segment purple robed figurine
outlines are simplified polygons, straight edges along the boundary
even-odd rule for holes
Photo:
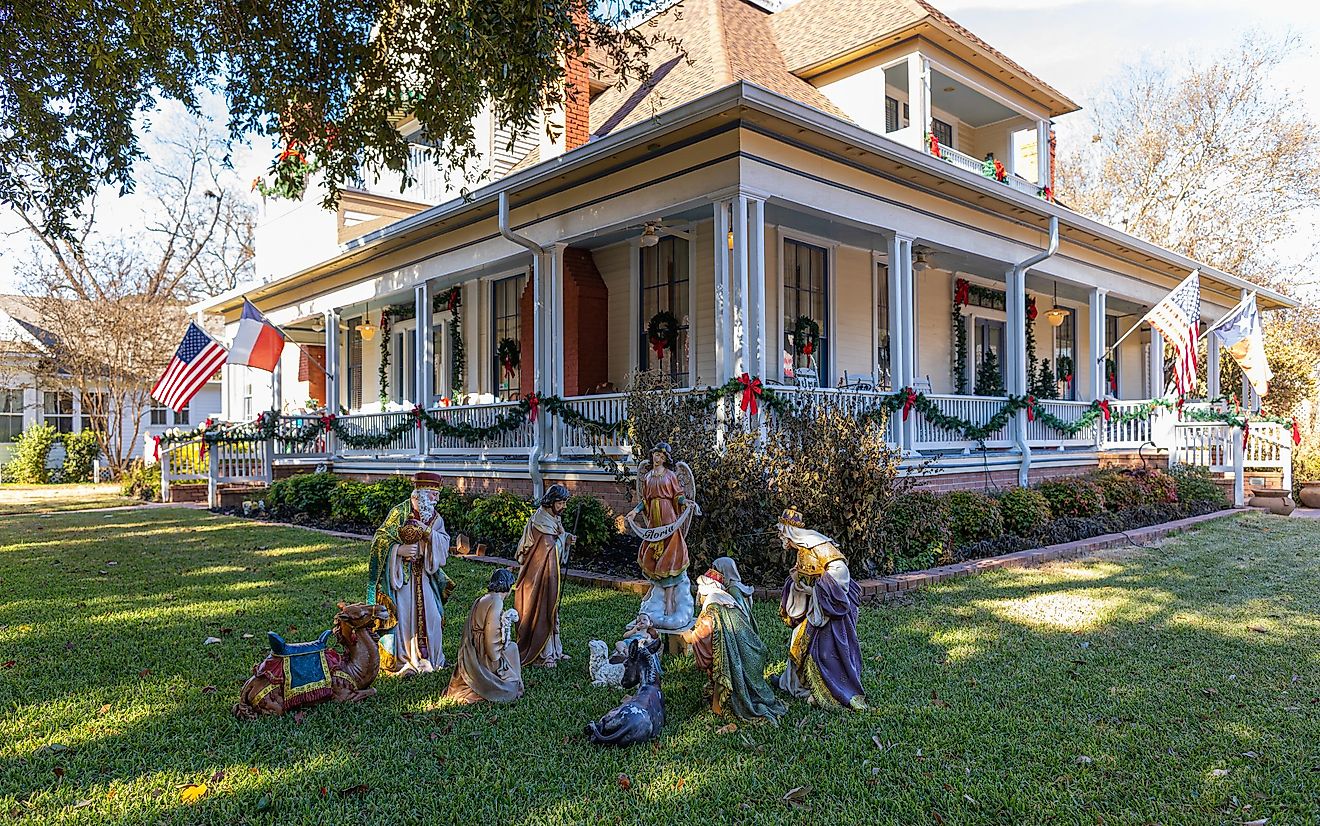
[[[852,579],[845,558],[831,538],[805,528],[801,513],[789,508],[780,518],[779,531],[785,548],[796,553],[796,563],[784,585],[781,600],[781,616],[793,629],[789,647],[789,664],[777,683],[782,690],[817,706],[861,710],[867,709],[861,679],[861,653],[856,631],[861,589]]]

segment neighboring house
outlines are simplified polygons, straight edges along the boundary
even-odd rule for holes
[[[82,396],[59,378],[59,370],[38,369],[38,351],[54,341],[54,334],[43,327],[40,315],[23,296],[0,295],[0,463],[11,458],[16,437],[32,424],[47,423],[63,434],[103,425],[99,420],[84,413]],[[150,460],[154,443],[152,437],[177,426],[187,430],[220,413],[221,386],[218,377],[206,385],[185,409],[177,413],[157,406],[144,411],[128,411],[118,424],[125,439],[132,437],[134,417],[142,418],[137,440],[127,454],[144,455]],[[48,461],[53,467],[62,463],[63,447],[58,445]]]
[[[1160,337],[1146,328],[1126,340],[1106,366],[1095,357],[1199,264],[1054,203],[1052,119],[1079,109],[1071,100],[922,0],[804,0],[781,11],[748,0],[687,0],[658,17],[688,55],[656,54],[650,76],[625,88],[610,87],[579,61],[570,62],[567,81],[575,86],[558,142],[538,134],[517,162],[494,164],[502,175],[462,199],[437,184],[399,196],[349,190],[336,214],[320,211],[315,191],[298,204],[270,202],[258,233],[255,282],[193,306],[192,311],[222,314],[232,335],[244,295],[312,351],[289,349],[277,377],[240,368],[225,369],[226,418],[247,421],[271,406],[293,411],[310,398],[325,401],[362,432],[379,432],[419,403],[454,421],[485,424],[528,393],[559,396],[592,418],[623,415],[622,390],[635,370],[664,370],[681,386],[718,385],[745,373],[807,392],[844,392],[866,401],[908,386],[927,392],[943,412],[982,422],[1003,404],[1003,395],[1028,393],[1025,305],[1035,300],[1034,351],[1056,371],[1058,399],[1041,408],[1073,421],[1099,397],[1121,398],[1116,413],[1164,392],[1166,371]],[[606,484],[584,434],[544,417],[487,444],[471,445],[409,432],[387,448],[355,451],[328,446],[319,456],[286,459],[366,475],[429,467],[472,485]],[[890,436],[914,462],[930,462],[941,485],[1003,483],[1092,467],[1110,450],[1133,450],[1153,437],[1150,420],[1065,436],[1022,413],[981,447],[914,415],[890,423]],[[1227,273],[1201,266],[1204,317],[1214,318],[1254,289],[1264,309],[1290,306],[1289,299]],[[678,321],[677,346],[655,356],[647,325],[665,310]],[[1052,220],[1058,222],[1058,251],[1019,276],[1013,267],[1048,248]],[[798,335],[814,326],[820,337],[807,354]],[[521,355],[514,370],[500,362],[501,345]],[[436,298],[459,288],[458,312]],[[978,375],[994,393],[976,396]],[[461,382],[453,360],[462,349]]]

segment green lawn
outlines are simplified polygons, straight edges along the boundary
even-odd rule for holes
[[[384,824],[395,822],[477,823],[1023,823],[1315,824],[1320,812],[1320,523],[1251,514],[1215,524],[1151,550],[1029,571],[1004,571],[945,584],[901,605],[864,609],[861,627],[871,714],[830,714],[795,703],[781,727],[747,726],[726,734],[701,703],[701,678],[689,660],[668,661],[664,684],[670,720],[660,741],[628,751],[603,751],[584,742],[581,725],[615,705],[617,693],[591,688],[585,674],[586,639],[617,634],[636,608],[635,596],[570,587],[564,597],[562,631],[574,660],[556,671],[528,670],[528,695],[514,706],[455,708],[439,701],[449,676],[379,681],[380,696],[359,706],[318,706],[304,718],[239,723],[228,714],[239,683],[263,652],[266,628],[305,640],[327,626],[335,601],[362,595],[367,545],[181,509],[0,518],[0,816],[31,823]],[[456,560],[448,568],[459,584],[445,628],[445,650],[452,653],[466,608],[480,592],[490,568]],[[760,618],[772,650],[782,658],[787,632],[764,604]],[[180,786],[204,782],[209,791],[194,803],[181,801]]]
[[[0,484],[0,515],[57,512],[141,504],[140,500],[121,495],[119,484],[22,485],[16,484]]]

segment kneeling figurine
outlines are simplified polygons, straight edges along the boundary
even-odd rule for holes
[[[465,703],[475,703],[483,700],[496,703],[512,702],[522,696],[524,689],[519,649],[511,639],[511,626],[518,616],[514,608],[504,609],[504,601],[514,581],[513,572],[500,568],[491,575],[487,592],[476,600],[463,627],[455,670],[444,696]]]

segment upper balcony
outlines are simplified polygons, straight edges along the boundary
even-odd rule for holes
[[[1053,197],[1049,150],[1050,122],[1048,113],[1007,90],[997,90],[993,79],[980,76],[948,58],[940,60],[919,49],[859,67],[849,67],[816,80],[819,89],[861,126],[942,159],[961,169],[991,178],[1030,195]],[[876,95],[877,88],[884,88],[883,99]]]

